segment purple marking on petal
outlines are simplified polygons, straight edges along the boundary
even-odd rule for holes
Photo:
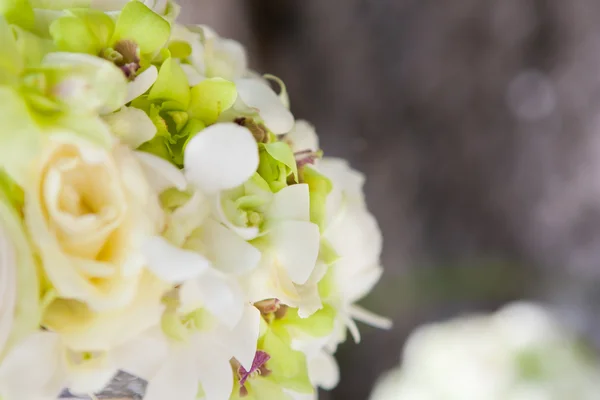
[[[239,383],[243,387],[248,378],[254,373],[262,368],[267,361],[271,358],[269,354],[260,350],[256,352],[252,365],[252,366],[250,371],[246,371],[244,367],[240,365],[238,372],[240,379]]]

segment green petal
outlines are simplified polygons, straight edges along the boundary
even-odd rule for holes
[[[114,43],[123,40],[131,40],[138,44],[142,54],[153,54],[159,51],[165,44],[168,40],[170,35],[170,24],[164,19],[139,1],[131,1],[125,5],[118,18],[112,41]]]
[[[91,6],[92,0],[30,0],[31,4],[34,8],[40,9],[57,10],[61,10],[75,8],[86,8]]]
[[[26,29],[33,29],[35,17],[32,6],[28,0],[0,0],[0,15],[4,17],[10,24],[14,24],[22,27]]]
[[[190,56],[192,52],[192,48],[187,42],[181,41],[175,40],[177,41],[170,41],[168,49],[171,53],[172,57],[182,59],[184,59]]]
[[[154,101],[174,101],[181,105],[185,109],[187,108],[190,102],[190,91],[188,82],[185,73],[177,62],[172,58],[168,58],[162,65],[159,71],[157,79],[150,91],[149,96],[149,100]]]
[[[264,145],[264,147],[271,157],[277,161],[287,166],[292,174],[294,175],[294,179],[298,182],[298,173],[296,161],[293,152],[291,148],[287,143],[283,142],[275,142],[273,143],[269,143]]]
[[[26,66],[31,67],[39,66],[44,56],[48,53],[54,50],[54,46],[51,40],[41,38],[34,34],[17,26],[12,26],[16,40],[16,44],[21,55],[22,56]]]
[[[83,21],[102,48],[107,47],[111,37],[115,29],[115,24],[111,17],[100,11],[89,9],[73,9],[68,11],[71,15],[75,16]]]
[[[191,89],[191,100],[188,112],[193,117],[204,121],[207,125],[214,124],[220,116],[222,112],[232,107],[237,98],[237,91],[234,83],[220,78],[207,79],[198,84]]]
[[[97,54],[102,49],[103,44],[99,43],[97,38],[88,28],[87,24],[81,19],[74,16],[65,16],[54,21],[50,26],[50,34],[56,45],[59,50],[64,51],[79,53]]]
[[[17,185],[15,181],[10,178],[1,168],[0,170],[0,200],[2,195],[15,207],[21,207],[24,202],[24,193],[22,189]]]
[[[259,347],[270,355],[271,359],[268,361],[267,366],[272,372],[268,379],[273,381],[288,389],[301,393],[312,393],[314,389],[308,376],[308,370],[305,355],[298,351],[292,350],[289,338],[283,337],[277,334],[271,329],[260,339]]]
[[[319,226],[320,230],[323,231],[326,217],[326,199],[332,189],[332,183],[328,178],[318,172],[313,168],[306,166],[302,169],[304,182],[309,185],[310,199],[310,205],[311,221]]]
[[[328,266],[332,265],[340,259],[339,255],[335,249],[328,240],[322,238],[321,240],[319,254],[319,259],[323,261]]]
[[[301,318],[298,314],[298,310],[294,308],[289,308],[283,318],[273,322],[274,328],[279,326],[288,330],[293,336],[293,331],[297,330],[313,337],[323,337],[328,335],[333,331],[335,322],[336,312],[334,308],[329,305],[324,305],[324,307],[307,318]]]
[[[2,84],[15,82],[17,77],[23,69],[24,65],[13,32],[7,22],[0,16],[0,83]]]
[[[22,97],[14,89],[7,87],[0,87],[0,121],[2,121],[2,129],[0,129],[0,168],[4,168],[9,177],[22,186],[27,180],[28,172],[30,162],[36,157],[40,148],[40,131],[34,122],[31,113]]]

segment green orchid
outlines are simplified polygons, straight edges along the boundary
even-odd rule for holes
[[[65,11],[63,15],[51,23],[49,30],[51,36],[58,49],[62,51],[78,53],[86,53],[102,57],[114,63],[118,66],[129,79],[133,80],[141,69],[147,68],[169,39],[171,24],[142,3],[137,1],[133,1],[126,4],[115,21],[109,15],[97,10],[78,8],[73,8]]]
[[[305,354],[293,349],[291,336],[283,329],[275,329],[262,320],[261,325],[261,335],[258,342],[258,349],[251,369],[247,370],[238,364],[234,362],[234,367],[237,377],[232,395],[230,400],[287,399],[291,399],[287,391],[303,394],[312,394],[315,390],[309,379]]]
[[[157,132],[153,139],[141,145],[140,149],[165,159],[180,167],[184,165],[184,152],[190,140],[207,126],[215,123],[223,111],[231,107],[237,97],[235,86],[232,82],[217,78],[206,80],[190,88],[186,75],[177,61],[169,57],[161,66],[157,79],[149,93],[133,101],[131,105],[146,112],[156,127]]]

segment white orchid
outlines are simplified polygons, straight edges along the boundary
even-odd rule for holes
[[[55,400],[65,387],[69,387],[74,393],[88,394],[98,392],[108,384],[118,370],[111,353],[75,352],[68,348],[58,334],[50,332],[37,332],[26,337],[14,346],[0,365],[0,397],[7,400]]]
[[[123,369],[150,381],[144,399],[149,400],[161,400],[172,397],[182,400],[201,398],[208,400],[227,400],[232,393],[234,376],[230,361],[233,356],[242,365],[250,369],[255,355],[260,325],[260,313],[256,308],[246,305],[238,322],[232,327],[225,325],[204,309],[206,294],[200,286],[194,283],[185,283],[178,291],[179,303],[176,310],[167,311],[163,321],[163,330],[153,329],[137,338],[134,342],[123,347],[120,353],[120,364]]]
[[[411,336],[406,344],[401,368],[387,374],[376,387],[371,397],[372,400],[432,400],[441,398],[451,400],[475,399],[484,400],[528,400],[532,399],[559,400],[570,398],[589,400],[597,398],[600,387],[600,367],[596,362],[592,362],[577,344],[576,337],[562,326],[552,312],[540,305],[527,303],[518,303],[507,306],[495,314],[467,316],[447,322],[433,324],[417,329]]]

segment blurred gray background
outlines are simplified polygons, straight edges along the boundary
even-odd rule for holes
[[[316,124],[326,155],[345,157],[367,176],[367,199],[386,237],[382,261],[387,271],[376,291],[364,304],[396,321],[393,331],[383,332],[363,327],[364,341],[360,346],[344,345],[338,356],[343,371],[341,385],[323,399],[365,400],[378,375],[398,363],[404,339],[416,325],[474,310],[490,310],[517,298],[542,299],[560,308],[566,321],[596,343],[600,343],[600,289],[600,96],[600,2],[591,0],[181,0],[184,21],[209,24],[224,36],[235,38],[249,47],[252,68],[279,76],[287,82],[295,115]]]

